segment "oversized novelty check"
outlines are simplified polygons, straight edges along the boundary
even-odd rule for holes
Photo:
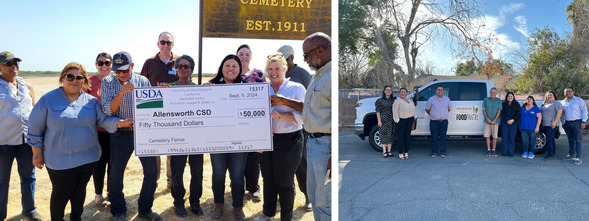
[[[269,151],[273,150],[271,130],[269,87],[269,83],[255,83],[251,84],[229,84],[205,86],[179,86],[167,88],[136,88],[134,92],[134,125],[135,155],[140,156],[169,155],[186,155],[190,154]]]

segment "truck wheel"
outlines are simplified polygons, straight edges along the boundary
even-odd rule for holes
[[[546,136],[543,132],[539,132],[536,137],[536,143],[535,147],[534,154],[541,154],[547,151],[546,140]]]
[[[369,142],[373,149],[379,152],[382,152],[382,147],[380,142],[379,129],[378,125],[374,125],[369,134]]]

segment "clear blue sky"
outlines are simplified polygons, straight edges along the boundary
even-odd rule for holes
[[[542,29],[547,25],[563,37],[565,33],[572,32],[572,24],[566,22],[565,10],[572,0],[527,0],[521,1],[499,0],[488,1],[482,6],[481,10],[486,21],[484,29],[487,34],[491,34],[499,40],[494,44],[494,57],[516,64],[518,57],[516,52],[522,52],[528,45],[527,41],[530,34],[535,32],[536,28]],[[439,73],[454,75],[453,69],[461,58],[450,53],[450,47],[444,39],[433,41],[423,55],[430,61],[435,64]]]
[[[67,63],[74,61],[83,64],[89,72],[95,72],[94,62],[97,54],[105,51],[112,55],[120,51],[126,51],[130,53],[135,64],[134,72],[139,72],[145,60],[158,52],[157,43],[159,32],[168,31],[174,35],[175,41],[173,53],[180,55],[187,54],[197,60],[198,52],[198,36],[199,0],[168,0],[164,1],[148,0],[130,0],[76,1],[72,0],[54,1],[32,0],[30,1],[2,1],[2,21],[4,33],[0,36],[0,51],[10,51],[23,60],[20,69],[26,71],[60,71]],[[250,67],[264,69],[267,55],[273,53],[284,44],[290,44],[295,50],[295,62],[305,69],[310,70],[302,58],[302,41],[241,39],[203,38],[203,73],[216,73],[222,59],[228,54],[234,54],[238,46],[245,43],[251,46],[253,57]]]

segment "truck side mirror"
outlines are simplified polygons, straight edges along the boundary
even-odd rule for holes
[[[415,89],[413,95],[414,93],[413,99],[412,97],[415,106],[417,106],[417,102],[419,97],[419,92],[417,88]]]

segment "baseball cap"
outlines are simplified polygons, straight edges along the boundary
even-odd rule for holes
[[[9,62],[10,60],[15,59],[18,61],[22,61],[21,59],[14,56],[15,55],[7,51],[4,51],[0,53],[0,62],[3,63]]]
[[[128,52],[123,51],[116,53],[113,57],[113,65],[112,70],[128,70],[131,63],[133,63],[131,56]]]
[[[278,49],[278,52],[282,53],[285,59],[287,59],[294,54],[294,51],[292,47],[288,45],[284,45]]]

